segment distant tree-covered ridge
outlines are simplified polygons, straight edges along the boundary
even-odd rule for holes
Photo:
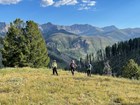
[[[113,75],[125,77],[130,78],[138,78],[140,77],[139,73],[140,71],[140,67],[137,65],[140,65],[140,38],[134,38],[136,39],[131,39],[127,41],[118,42],[111,46],[108,46],[104,49],[106,50],[100,50],[95,53],[89,54],[87,54],[86,58],[84,60],[80,59],[80,64],[84,67],[87,61],[90,61],[93,66],[93,68],[92,72],[98,74],[104,74],[104,73],[103,69],[105,65],[103,64],[107,61],[109,61],[110,67],[111,65]]]
[[[127,62],[131,59],[132,59],[137,63],[140,65],[140,38],[134,38],[136,39],[131,39],[127,41],[117,43],[111,46],[106,47],[105,52],[105,58],[110,60],[110,63],[113,69],[113,73],[114,72],[118,75],[123,75],[123,69],[122,71],[124,64],[125,66]]]
[[[107,59],[108,58],[115,56],[122,55],[127,55],[131,52],[135,52],[135,51],[140,49],[140,38],[134,38],[136,39],[131,39],[128,41],[120,42],[117,44],[115,44],[110,47],[111,46],[106,47],[105,51],[106,55]]]
[[[2,55],[3,59],[2,61],[4,65],[4,66],[9,67],[16,67],[14,66],[21,67],[27,66],[34,67],[43,67],[48,65],[49,61],[49,59],[46,45],[41,33],[39,29],[38,30],[38,25],[34,22],[33,21],[29,21],[23,22],[22,20],[18,19],[15,20],[15,21],[11,23],[7,33],[4,39],[3,44]]]

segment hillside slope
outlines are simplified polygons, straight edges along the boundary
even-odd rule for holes
[[[46,42],[48,48],[48,52],[50,56],[51,60],[55,59],[60,63],[58,64],[63,64],[61,63],[68,65],[72,58],[73,59],[79,60],[81,58],[85,58],[86,55],[91,53],[95,53],[100,49],[104,49],[106,46],[111,45],[112,45],[117,42],[127,40],[131,38],[140,37],[140,28],[134,28],[120,29],[115,26],[98,27],[87,24],[76,24],[68,26],[62,25],[57,25],[49,22],[47,23],[38,25],[39,28]],[[8,29],[9,25],[4,22],[0,22],[0,36],[3,37],[4,37]],[[64,66],[60,66],[64,68],[66,67]]]
[[[41,69],[21,68],[9,68],[5,69],[1,69],[0,72],[0,104],[3,105],[57,105],[123,105],[139,105],[140,103],[140,81],[128,80],[102,76],[98,76],[92,75],[92,77],[86,77],[86,75],[81,73],[76,73],[76,75],[75,76],[71,76],[70,72],[63,71],[59,70],[59,76],[55,76],[51,75],[51,70],[47,69]]]
[[[49,50],[49,54],[52,60],[53,59],[58,59],[57,61],[60,63],[59,61],[61,61],[65,63],[67,65],[68,63],[66,62],[70,62],[71,58],[78,60],[81,58],[85,58],[87,54],[93,53],[97,54],[95,53],[100,49],[104,49],[106,46],[111,45],[112,45],[117,42],[127,40],[131,38],[139,37],[140,35],[140,28],[128,29],[120,29],[114,26],[110,26],[104,27],[103,28],[94,26],[87,24],[75,24],[70,26],[58,25],[53,24],[49,22],[50,23],[43,24],[39,26],[40,29],[46,41],[47,46]],[[59,59],[57,58],[61,57],[61,59]]]
[[[100,36],[85,36],[69,35],[61,33],[56,33],[58,34],[54,34],[46,40],[48,48],[50,48],[54,51],[51,51],[57,53],[57,51],[63,55],[65,54],[67,57],[71,58],[71,57],[79,60],[81,56],[82,57],[85,57],[87,53],[91,53],[95,52],[99,50],[99,45],[100,47],[100,48],[104,49],[107,45],[111,45],[115,42],[118,42],[116,41],[111,38],[107,37],[107,38]],[[63,59],[65,58],[63,57],[62,57]],[[50,52],[49,54],[51,54]],[[69,61],[68,59],[67,61]]]

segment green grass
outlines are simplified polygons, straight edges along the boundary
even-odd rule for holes
[[[92,75],[92,77],[87,77],[86,74],[82,73],[78,73],[76,72],[75,76],[71,76],[71,74],[69,71],[65,71],[59,70],[59,76],[53,76],[51,70],[43,68],[42,69],[24,68],[8,68],[4,69],[0,69],[0,105],[140,105],[140,81],[123,79],[124,78],[116,78],[108,77],[104,76]]]

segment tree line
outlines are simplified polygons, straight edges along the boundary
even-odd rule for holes
[[[140,38],[134,38],[136,39],[131,39],[128,41],[120,42],[115,44],[111,46],[107,46],[105,49],[105,54],[107,59],[108,58],[120,55],[125,55],[126,56],[130,54],[130,52],[133,52],[134,50],[134,52],[140,49]]]
[[[104,63],[107,61],[109,61],[110,67],[111,65],[113,75],[117,76],[128,77],[136,77],[136,78],[140,77],[140,69],[138,65],[140,65],[140,38],[134,38],[136,39],[131,39],[127,41],[123,41],[116,43],[111,46],[107,46],[104,51],[102,48],[95,53],[87,54],[86,58],[82,59],[81,57],[80,60],[80,65],[82,66],[81,69],[87,63],[85,62],[91,61],[89,62],[93,65],[93,69],[92,73],[99,74],[103,75],[104,73]],[[132,76],[127,76],[130,75]],[[132,67],[129,67],[130,66]]]

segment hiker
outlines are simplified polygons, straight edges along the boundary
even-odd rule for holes
[[[104,62],[104,69],[103,70],[105,75],[111,76],[112,75],[112,71],[110,65],[109,66],[109,61],[105,61],[107,62]]]
[[[92,66],[90,62],[88,62],[86,66],[87,72],[87,76],[91,76],[91,72]]]
[[[52,66],[53,74],[54,76],[55,74],[58,75],[57,69],[57,65],[56,60],[53,60]]]
[[[74,60],[72,60],[70,64],[70,67],[72,75],[74,75],[74,72],[77,66],[78,65],[76,65]]]

